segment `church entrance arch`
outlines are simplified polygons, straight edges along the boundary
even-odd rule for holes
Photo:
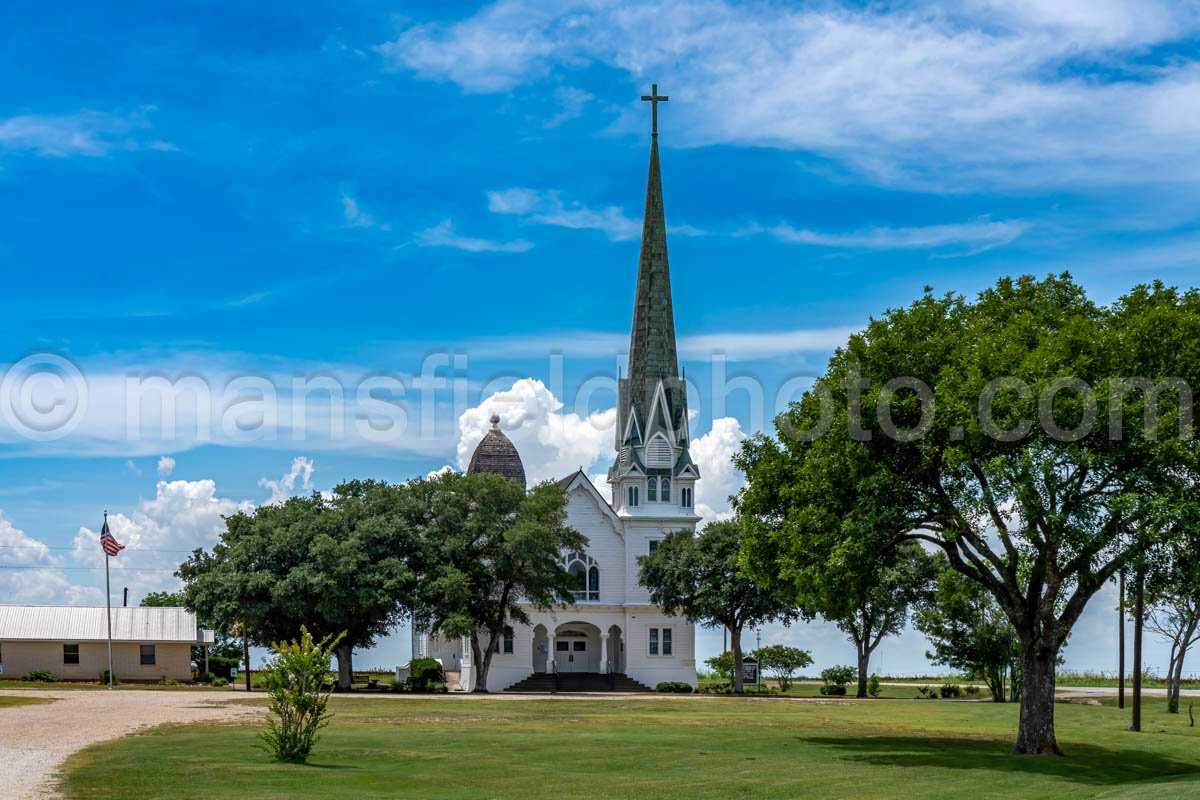
[[[556,671],[560,673],[600,673],[600,629],[594,624],[582,622],[570,622],[559,625],[555,632],[553,657]]]

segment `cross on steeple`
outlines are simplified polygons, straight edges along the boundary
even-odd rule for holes
[[[657,92],[657,83],[652,84],[652,91],[651,95],[641,97],[641,101],[648,101],[652,103],[652,136],[657,136],[657,104],[660,102],[665,102],[670,99],[666,96],[659,96]]]

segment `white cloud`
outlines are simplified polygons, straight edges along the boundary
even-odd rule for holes
[[[114,602],[120,603],[123,587],[130,588],[130,602],[136,604],[148,592],[176,589],[180,583],[173,573],[195,548],[211,548],[225,529],[225,517],[241,512],[252,512],[257,504],[249,500],[236,500],[218,495],[216,481],[209,479],[193,481],[157,481],[154,498],[141,498],[130,513],[111,513],[107,516],[111,532],[127,548],[110,561]],[[8,602],[35,604],[103,605],[103,577],[104,557],[99,545],[99,527],[80,527],[70,548],[61,548],[61,554],[13,525],[0,510],[0,551],[8,568],[0,570],[0,591]],[[285,476],[277,480],[262,479],[259,484],[272,491],[267,503],[279,502],[297,491],[311,491],[312,460],[296,458]]]
[[[555,102],[561,109],[560,111],[544,123],[545,127],[555,127],[581,115],[584,106],[590,101],[594,99],[593,95],[583,90],[571,87],[561,87],[555,90]]]
[[[145,149],[167,151],[176,149],[170,144],[157,140],[148,140],[137,134],[149,125],[143,112],[126,116],[84,110],[73,114],[55,116],[26,114],[0,119],[0,150],[28,152],[45,157],[63,158],[72,156],[103,157],[115,151]]]
[[[259,486],[270,490],[271,494],[265,505],[277,504],[299,494],[309,494],[312,490],[312,484],[311,480],[314,470],[314,465],[312,459],[305,457],[295,457],[292,462],[289,472],[278,480],[259,478]]]
[[[690,452],[700,471],[701,477],[696,486],[695,510],[707,523],[731,518],[733,514],[729,498],[742,488],[744,481],[742,474],[734,468],[732,459],[739,450],[746,436],[735,418],[727,417],[714,420],[711,430],[691,443]]]
[[[578,203],[564,204],[557,191],[541,191],[520,187],[487,192],[489,210],[495,213],[517,215],[537,223],[572,229],[597,230],[603,232],[611,241],[635,240],[641,233],[641,221],[628,216],[619,207],[611,206],[598,210],[587,208]]]
[[[956,191],[983,183],[1049,186],[1068,184],[1191,181],[1200,176],[1200,63],[1184,53],[1158,61],[1145,58],[1146,47],[1186,40],[1200,25],[1195,0],[1066,0],[1060,2],[980,0],[950,9],[940,3],[869,4],[851,9],[822,4],[745,6],[721,0],[681,0],[639,8],[607,0],[578,0],[550,5],[524,0],[498,0],[462,21],[416,25],[380,49],[391,65],[431,79],[453,81],[469,92],[501,92],[583,64],[598,63],[627,74],[630,84],[657,80],[672,97],[663,134],[690,146],[725,144],[777,147],[807,151],[838,160],[881,182]],[[632,100],[621,127],[645,128]]]
[[[538,380],[520,379],[509,389],[492,394],[479,405],[465,412],[459,420],[460,438],[457,449],[457,462],[460,469],[466,468],[477,445],[491,427],[490,419],[493,414],[501,416],[501,428],[518,449],[530,485],[548,479],[560,479],[582,468],[606,499],[610,494],[605,475],[594,470],[607,468],[614,455],[613,440],[614,408],[584,417],[564,409],[563,404]],[[703,476],[697,485],[696,511],[707,522],[730,518],[731,514],[729,498],[743,486],[742,475],[733,468],[732,459],[746,436],[735,418],[723,418],[714,421],[711,431],[692,441],[690,451]]]
[[[166,478],[172,475],[176,466],[176,459],[166,456],[161,456],[157,465],[157,474],[159,478]]]
[[[502,429],[519,450],[530,486],[544,480],[561,478],[581,468],[586,471],[613,454],[613,428],[615,409],[595,413],[585,417],[562,409],[564,404],[540,381],[527,378],[518,380],[508,389],[492,393],[478,405],[462,414],[459,420],[460,437],[457,448],[458,468],[466,469],[475,448],[491,426],[490,419],[494,413],[500,416]]]
[[[833,233],[794,228],[786,223],[767,228],[768,233],[783,242],[842,249],[865,249],[872,250],[957,248],[964,255],[971,255],[1010,243],[1021,235],[1027,225],[1021,221],[993,221],[985,216],[964,223],[910,227],[875,227],[844,233]]]
[[[428,472],[425,477],[428,479],[435,479],[445,474],[457,471],[453,465],[447,464],[439,468]]]
[[[418,232],[415,236],[416,241],[423,246],[440,247],[447,247],[474,253],[491,252],[522,253],[532,249],[533,243],[523,240],[505,242],[480,238],[465,237],[456,232],[452,220],[446,219],[434,227]]]

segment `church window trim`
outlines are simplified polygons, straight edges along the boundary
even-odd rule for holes
[[[647,483],[647,502],[658,502],[658,495],[657,491],[658,487],[658,479],[651,477]]]
[[[577,578],[577,588],[572,593],[576,602],[596,602],[600,600],[600,572],[598,562],[589,555],[576,551],[571,553],[564,559],[563,566],[573,577]]]
[[[672,628],[668,627],[652,627],[648,629],[648,656],[670,657],[673,655],[673,645]]]
[[[639,507],[639,486],[635,485],[627,486],[627,507]]]
[[[692,508],[694,500],[693,497],[693,487],[681,487],[681,500],[680,505],[685,508]]]
[[[669,477],[665,477],[660,479],[660,490],[659,494],[661,502],[667,503],[671,502],[671,481]]]

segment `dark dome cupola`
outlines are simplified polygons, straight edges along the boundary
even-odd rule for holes
[[[466,473],[489,473],[501,475],[518,483],[524,488],[527,484],[522,461],[514,444],[499,428],[500,417],[494,414],[490,420],[492,424],[491,430],[487,432],[474,451]]]

